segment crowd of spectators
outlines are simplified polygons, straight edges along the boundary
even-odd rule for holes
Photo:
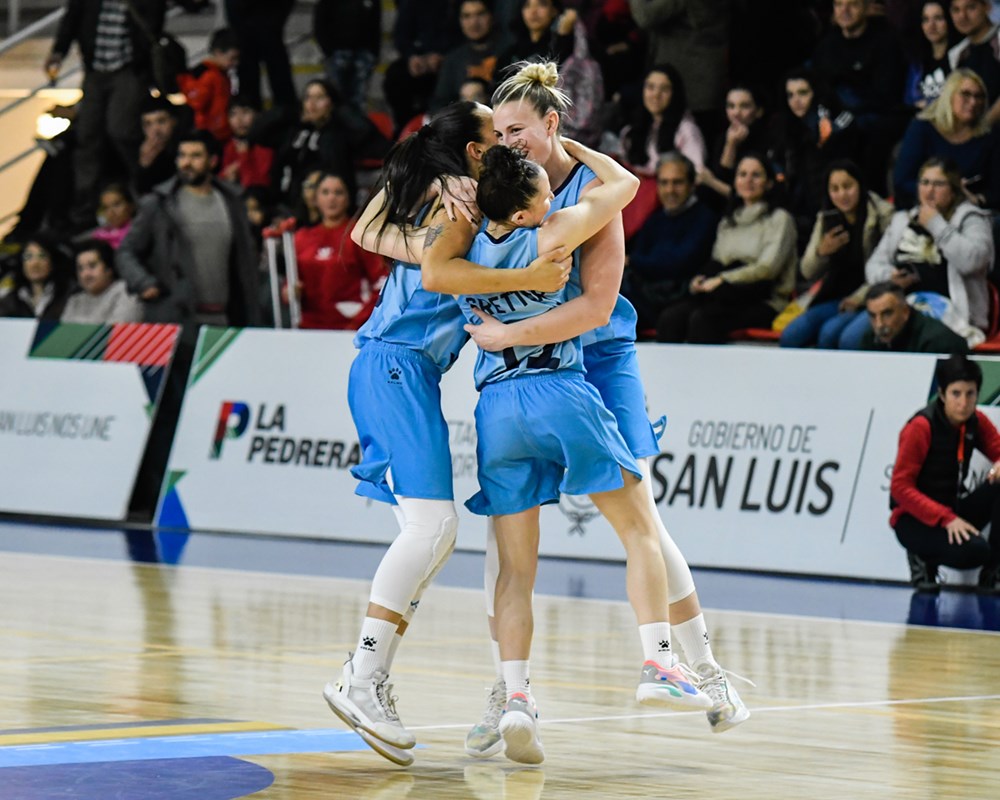
[[[95,285],[127,288],[145,320],[266,324],[270,310],[260,236],[277,218],[295,217],[305,270],[293,291],[310,310],[309,325],[356,328],[369,312],[385,268],[344,249],[341,227],[352,222],[324,211],[316,193],[324,179],[357,203],[360,172],[377,166],[395,140],[414,131],[437,109],[459,97],[485,99],[512,64],[527,57],[559,60],[575,110],[567,124],[578,138],[598,143],[640,175],[642,186],[624,215],[628,255],[622,291],[639,309],[639,336],[661,341],[723,343],[741,329],[767,329],[787,347],[902,349],[901,342],[980,344],[998,317],[990,281],[1000,189],[1000,28],[992,0],[774,0],[399,0],[379,93],[371,88],[382,53],[382,9],[377,0],[312,4],[317,74],[297,91],[283,37],[294,0],[225,0],[229,27],[209,33],[209,54],[177,77],[178,95],[156,93],[148,36],[162,31],[167,0],[69,0],[44,68],[54,77],[75,42],[84,64],[83,95],[67,132],[54,139],[6,249],[20,251],[0,289],[3,313],[52,318],[72,293],[89,292],[56,255],[93,239],[111,246],[108,277]],[[899,288],[913,315],[931,316],[958,337],[881,337],[869,320],[897,296],[885,284]],[[230,268],[211,278],[203,267],[223,256]],[[37,255],[49,254],[47,276]]]
[[[393,143],[367,114],[367,88],[380,42],[380,4],[320,2],[315,5],[316,38],[326,57],[319,70],[328,70],[296,91],[283,33],[294,1],[226,0],[229,27],[207,32],[208,54],[174,76],[176,93],[166,92],[150,58],[150,40],[163,30],[167,1],[69,0],[43,69],[55,80],[71,47],[78,47],[84,68],[83,97],[74,107],[57,110],[71,122],[68,129],[45,146],[46,156],[15,227],[5,238],[0,266],[0,315],[79,323],[166,322],[182,324],[182,343],[189,349],[199,324],[254,325],[273,323],[262,237],[265,229],[294,216],[299,229],[294,240],[302,266],[301,283],[293,289],[305,308],[302,327],[354,329],[370,314],[386,271],[381,259],[357,252],[346,233],[357,198],[356,170],[377,165]],[[336,203],[316,201],[321,176],[334,176]],[[375,35],[356,36],[369,21],[375,25]],[[205,5],[195,0],[178,3],[195,12]],[[261,89],[261,67],[266,71],[269,95]],[[289,287],[279,288],[287,302]]]

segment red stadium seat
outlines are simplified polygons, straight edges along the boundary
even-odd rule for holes
[[[777,343],[780,338],[780,332],[767,328],[746,328],[733,330],[730,334],[729,340],[733,342],[750,341],[765,343]]]
[[[989,320],[986,340],[974,348],[974,352],[989,353],[1000,353],[1000,292],[991,281],[988,285],[989,289]]]
[[[623,224],[625,240],[629,241],[639,230],[651,214],[655,211],[659,204],[655,178],[646,176],[640,176],[640,184],[635,197],[622,211]]]
[[[396,141],[401,141],[413,133],[417,132],[423,125],[429,123],[430,115],[421,113],[411,118],[401,130]]]

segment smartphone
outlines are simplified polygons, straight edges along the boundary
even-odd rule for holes
[[[838,227],[847,227],[847,222],[843,213],[836,209],[828,209],[821,212],[822,230],[825,233]]]

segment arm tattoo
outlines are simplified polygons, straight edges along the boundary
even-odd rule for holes
[[[428,230],[425,238],[424,247],[426,249],[430,248],[435,241],[439,238],[443,231],[444,225],[442,223],[437,225],[431,226]]]

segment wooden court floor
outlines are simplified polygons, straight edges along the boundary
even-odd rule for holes
[[[717,655],[725,665],[757,682],[741,693],[754,714],[743,726],[721,735],[712,735],[702,713],[655,712],[632,700],[641,655],[630,609],[623,603],[538,596],[532,672],[547,759],[540,768],[523,768],[500,757],[480,763],[462,752],[465,730],[478,718],[491,678],[481,595],[469,590],[436,587],[428,593],[397,659],[393,677],[401,716],[418,737],[415,765],[403,770],[370,751],[328,711],[320,693],[353,644],[366,598],[367,582],[0,552],[0,800],[173,798],[199,800],[245,796],[305,800],[314,798],[534,800],[544,798],[995,798],[1000,797],[1000,635],[989,633],[793,616],[707,611]]]

